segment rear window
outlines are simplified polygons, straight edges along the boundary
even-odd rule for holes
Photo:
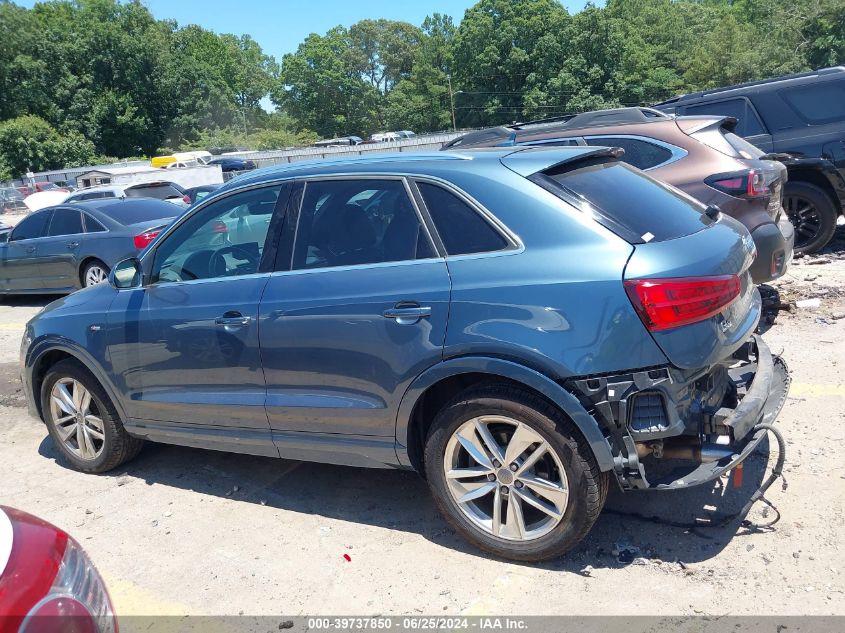
[[[593,146],[600,146],[621,147],[625,152],[621,160],[643,170],[651,169],[668,161],[672,158],[672,151],[655,143],[628,137],[600,136],[602,137],[586,137],[587,144]]]
[[[667,240],[694,233],[713,223],[712,219],[705,215],[703,205],[625,164],[616,160],[599,159],[578,168],[554,170],[532,176],[531,180],[574,205],[579,210],[591,214],[595,220],[627,241],[633,244]]]
[[[170,203],[142,205],[118,203],[114,205],[99,209],[100,212],[123,225],[128,225],[162,219],[163,220],[172,218],[179,214],[180,210]]]
[[[691,134],[692,137],[717,151],[730,157],[748,159],[754,159],[758,158],[764,154],[761,150],[736,134],[720,129],[710,128]]]
[[[756,113],[745,98],[740,99],[732,99],[714,102],[710,102],[686,107],[684,114],[689,115],[712,115],[729,116],[737,119],[737,133],[742,136],[750,136],[762,134],[766,132]]]
[[[798,115],[807,122],[813,124],[822,124],[845,120],[845,80],[799,86],[782,90],[781,95]]]
[[[125,194],[127,197],[134,198],[144,197],[162,200],[169,198],[181,198],[184,194],[173,186],[169,184],[132,187],[126,189]]]

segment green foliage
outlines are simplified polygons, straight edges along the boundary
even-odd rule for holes
[[[21,176],[28,171],[38,171],[86,165],[95,157],[94,145],[77,132],[67,132],[60,134],[47,122],[37,116],[25,115],[0,123],[0,171],[5,179]]]
[[[840,0],[615,0],[570,15],[559,0],[479,0],[456,26],[451,17],[434,13],[419,26],[376,17],[309,36],[279,64],[248,35],[217,34],[201,27],[154,19],[141,0],[47,0],[25,10],[7,0],[0,0],[0,127],[4,132],[0,169],[5,173],[89,160],[93,153],[110,156],[150,155],[180,149],[219,147],[276,148],[311,143],[317,138],[402,129],[424,132],[451,128],[453,110],[458,127],[492,125],[596,108],[650,103],[684,92],[845,62],[845,4]],[[268,114],[260,104],[269,96],[279,111]]]

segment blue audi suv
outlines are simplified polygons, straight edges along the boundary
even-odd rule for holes
[[[414,155],[402,154],[266,168],[237,178],[205,198],[163,231],[144,252],[113,267],[108,283],[85,289],[51,304],[27,324],[22,350],[22,373],[31,412],[43,420],[62,457],[74,468],[91,474],[107,471],[134,457],[147,440],[242,453],[365,467],[415,469],[425,477],[444,517],[471,542],[490,553],[523,561],[558,557],[579,542],[599,516],[611,481],[623,489],[682,488],[712,480],[741,463],[758,444],[783,404],[789,384],[784,365],[756,334],[761,300],[749,276],[755,246],[743,226],[619,160],[620,149],[587,147],[543,149],[513,147]]]

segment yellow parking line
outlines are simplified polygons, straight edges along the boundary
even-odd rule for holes
[[[792,383],[789,392],[789,396],[794,397],[845,397],[845,384],[821,384],[799,383]]]

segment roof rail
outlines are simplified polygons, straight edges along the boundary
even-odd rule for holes
[[[560,129],[576,129],[611,124],[642,123],[671,118],[669,115],[654,109],[645,107],[627,107],[611,109],[592,111],[510,125],[508,129],[523,130],[544,126],[552,126],[560,123]]]
[[[789,74],[775,77],[736,84],[728,86],[719,87],[676,96],[653,105],[657,106],[668,105],[695,98],[712,95],[733,90],[753,87],[775,82],[841,73],[845,73],[845,66],[835,66],[816,70]]]

